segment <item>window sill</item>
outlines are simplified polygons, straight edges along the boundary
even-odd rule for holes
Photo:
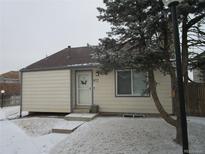
[[[150,97],[150,95],[144,96],[131,95],[117,95],[116,93],[115,97],[137,97],[146,98]]]

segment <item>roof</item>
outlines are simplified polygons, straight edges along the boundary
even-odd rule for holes
[[[91,58],[90,53],[91,55],[92,48],[88,47],[76,47],[74,48],[68,47],[56,53],[38,61],[22,69],[21,71],[30,71],[37,70],[56,69],[73,67],[79,67],[92,66],[96,64]]]
[[[17,71],[10,71],[2,74],[0,74],[0,77],[12,79],[19,79],[19,72]]]

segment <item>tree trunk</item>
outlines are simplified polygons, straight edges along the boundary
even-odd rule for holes
[[[181,135],[180,119],[179,112],[179,106],[178,108],[179,104],[177,102],[176,105],[176,112],[178,113],[177,118],[176,120],[171,117],[165,110],[162,105],[157,94],[156,83],[154,76],[154,74],[153,70],[150,70],[148,74],[149,80],[149,85],[151,94],[155,104],[162,118],[168,123],[176,128],[176,137],[175,142],[181,145],[182,144]]]
[[[177,95],[176,91],[177,87],[175,86],[177,85],[176,82],[176,75],[174,67],[172,66],[172,62],[170,61],[171,57],[171,52],[168,51],[171,51],[170,47],[172,42],[169,42],[169,40],[172,40],[172,35],[170,35],[169,31],[168,33],[169,29],[167,21],[166,23],[165,21],[163,30],[164,38],[164,51],[166,54],[165,60],[166,60],[168,67],[167,67],[170,74],[171,80],[172,97],[172,101],[173,111],[174,114],[178,115],[177,112],[176,106],[177,100],[176,93]]]
[[[154,74],[153,70],[150,70],[148,74],[149,80],[149,85],[151,94],[155,104],[162,118],[168,123],[175,127],[177,126],[177,124],[176,120],[171,117],[165,110],[162,105],[157,94],[156,86],[156,82],[154,76]]]

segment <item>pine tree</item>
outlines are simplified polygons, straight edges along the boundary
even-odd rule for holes
[[[100,62],[102,72],[106,73],[113,69],[118,69],[133,68],[139,71],[144,71],[148,72],[149,82],[149,89],[159,113],[164,120],[176,128],[177,132],[176,139],[177,143],[181,143],[181,138],[180,140],[181,132],[179,122],[179,113],[178,109],[177,96],[173,98],[177,119],[173,119],[164,109],[160,101],[156,90],[157,84],[155,80],[154,71],[159,70],[165,74],[170,74],[172,83],[172,90],[177,91],[176,82],[175,67],[172,60],[174,57],[173,53],[172,32],[170,16],[170,13],[161,0],[104,0],[105,8],[98,8],[100,14],[98,17],[99,20],[108,22],[112,25],[110,33],[108,31],[108,37],[101,39],[98,47],[96,47],[93,54],[93,58]],[[193,0],[189,0],[185,2],[187,6],[182,5],[178,5],[181,10],[180,14],[184,14],[185,10],[191,12],[190,6],[199,7],[197,2]],[[200,6],[200,11],[196,8],[194,16],[198,17],[199,14],[204,10]],[[184,18],[179,15],[179,24],[183,22]],[[188,65],[188,59],[187,62],[183,59],[186,64]],[[184,67],[187,71],[188,67]],[[200,19],[196,22],[202,21]]]

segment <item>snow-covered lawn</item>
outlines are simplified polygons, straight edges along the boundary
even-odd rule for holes
[[[53,149],[51,153],[54,154],[69,154],[67,153],[76,154],[106,154],[110,153],[115,154],[181,154],[181,147],[173,142],[173,140],[175,137],[175,129],[159,118],[131,118],[109,117],[99,117],[83,125],[74,132],[68,136],[65,140],[57,144]],[[189,124],[190,144],[190,148],[193,153],[205,153],[205,118],[189,118],[188,122]]]
[[[8,107],[0,108],[0,121],[6,119],[12,119],[16,118],[20,116],[20,106],[12,106]],[[28,113],[27,112],[23,112],[23,116],[27,115]]]
[[[39,117],[31,118],[18,119],[12,120],[7,120],[13,118],[17,118],[19,114],[19,107],[8,107],[6,108],[0,109],[0,154],[48,154],[51,148],[59,142],[66,138],[67,134],[62,134],[50,133],[53,126],[57,124],[67,123],[68,121],[62,119],[54,118],[37,118]]]
[[[175,129],[169,125],[160,118],[133,118],[111,117],[99,117],[89,122],[84,123],[80,127],[70,134],[59,134],[51,133],[51,129],[56,125],[66,124],[69,122],[60,118],[37,117],[26,117],[22,119],[8,120],[17,116],[19,108],[17,107],[10,107],[8,108],[0,109],[0,154],[78,154],[105,154],[109,153],[116,154],[181,154],[181,147],[174,142],[175,134]],[[188,127],[190,143],[190,148],[192,153],[203,154],[205,153],[205,118],[193,117],[188,117]]]
[[[28,134],[31,136],[40,136],[45,135],[51,133],[53,127],[57,125],[59,125],[63,123],[67,123],[69,122],[63,119],[56,118],[52,118],[40,117],[42,118],[36,117],[31,117],[29,118],[20,119],[16,120],[13,120],[13,122],[19,126],[21,128]]]

